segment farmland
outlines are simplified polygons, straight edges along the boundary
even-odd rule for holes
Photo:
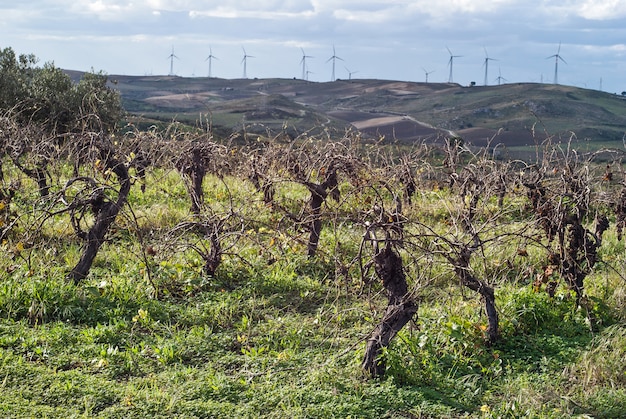
[[[458,128],[426,111],[418,117],[397,106],[378,110],[373,122],[355,106],[339,109],[325,97],[298,95],[298,108],[280,90],[294,81],[248,80],[269,95],[245,94],[221,79],[220,94],[207,94],[198,80],[182,80],[176,95],[165,81],[160,95],[151,94],[141,80],[117,79],[117,86],[94,74],[77,87],[62,83],[68,98],[83,97],[75,116],[65,112],[64,126],[38,116],[43,102],[25,101],[5,110],[0,120],[3,144],[0,208],[3,259],[0,263],[0,412],[6,417],[321,417],[421,418],[442,417],[621,417],[625,416],[626,278],[623,230],[626,222],[623,155],[617,147],[602,153],[578,153],[568,138],[547,128],[531,138],[541,150],[532,161],[496,159],[492,149],[458,135]],[[417,84],[356,82],[330,85],[342,103],[418,95]],[[355,130],[407,122],[406,116],[422,129],[430,127],[429,138],[395,141]],[[120,86],[122,103],[145,107],[119,124],[111,87]],[[421,84],[420,89],[440,91],[439,108],[466,88]],[[606,109],[620,110],[620,99],[598,94]],[[186,89],[194,89],[203,104],[193,109]],[[538,90],[564,92],[571,88],[536,86]],[[45,79],[65,80],[58,72],[48,71]],[[167,121],[173,114],[198,119]],[[291,124],[310,117],[311,127]],[[363,97],[355,97],[352,84],[358,84]],[[226,127],[228,118],[243,125]],[[123,93],[132,84],[136,96]],[[253,130],[256,123],[273,129]],[[252,111],[262,119],[250,122]]]
[[[269,129],[276,133],[282,131],[285,125],[291,136],[314,131],[324,126],[340,130],[356,121],[364,134],[374,138],[384,135],[387,142],[409,143],[431,139],[450,131],[477,147],[501,145],[513,151],[532,149],[549,137],[566,142],[573,140],[577,148],[587,152],[597,150],[594,144],[623,149],[626,102],[622,96],[588,89],[548,84],[526,83],[468,87],[444,83],[418,83],[378,80],[341,80],[331,83],[316,83],[286,79],[244,79],[232,80],[205,78],[111,76],[127,110],[154,123],[160,121],[168,123],[174,120],[196,125],[208,118],[216,131],[226,136],[245,127],[248,132],[265,133]]]

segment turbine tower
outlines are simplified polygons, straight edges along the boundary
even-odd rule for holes
[[[497,61],[497,59],[491,58],[488,55],[486,48],[484,48],[485,52],[485,57],[484,64],[483,64],[485,68],[484,82],[484,86],[487,86],[488,84],[488,64],[490,60],[495,61]]]
[[[558,84],[558,66],[559,60],[563,61],[566,65],[567,63],[560,55],[561,42],[559,42],[557,53],[546,58],[547,59],[554,57],[555,59],[555,68],[553,84]]]
[[[352,79],[352,75],[358,73],[358,71],[351,71],[351,70],[344,66],[346,70],[347,71],[349,76],[348,80],[351,80]]]
[[[335,47],[333,44],[333,55],[326,61],[328,62],[332,61],[332,74],[331,81],[335,82],[335,63],[337,59],[343,61],[345,61],[344,60],[336,55]]]
[[[430,71],[428,71],[424,68],[422,67],[423,70],[425,75],[425,83],[428,83],[428,79],[429,75],[430,74],[434,72],[434,70]]]
[[[242,45],[243,54],[244,52],[243,58],[241,62],[243,65],[243,78],[246,79],[247,77],[247,58],[255,58],[254,56],[248,55],[247,54],[245,48],[244,49]]]
[[[306,59],[309,58],[314,58],[314,57],[306,55],[304,50],[301,47],[302,54],[302,58],[300,62],[302,66],[302,79],[305,80],[306,80],[307,71],[306,70],[307,68],[306,63]]]
[[[172,46],[172,51],[170,55],[169,54],[168,59],[170,59],[170,67],[169,76],[174,76],[174,68],[173,64],[174,62],[174,58],[179,59],[174,53],[174,46]]]
[[[454,58],[459,58],[463,56],[457,55],[453,55],[449,48],[447,46],[446,48],[450,55],[449,62],[448,60],[449,72],[449,76],[448,83],[452,83],[453,81],[453,64]]]
[[[208,59],[209,63],[208,76],[210,79],[212,76],[212,60],[214,59],[218,59],[217,57],[212,54],[212,50],[210,47],[210,53],[208,57],[204,60],[207,61]]]
[[[498,83],[499,86],[504,80],[504,82],[508,81],[508,80],[502,77],[501,74],[501,70],[499,67],[499,75],[496,79],[496,80]]]

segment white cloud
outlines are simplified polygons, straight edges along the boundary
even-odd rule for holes
[[[578,8],[577,14],[585,19],[594,20],[608,20],[622,18],[626,17],[626,0],[587,0],[582,2],[582,3]]]
[[[563,53],[569,64],[563,67],[563,81],[603,76],[605,87],[612,83],[622,91],[626,32],[626,0],[502,0],[96,0],[54,0],[0,1],[0,41],[17,49],[61,62],[66,68],[83,68],[93,66],[109,71],[137,73],[168,71],[169,62],[165,59],[173,44],[181,60],[177,65],[181,74],[199,73],[206,64],[203,57],[194,58],[199,50],[208,50],[209,44],[220,59],[213,70],[226,77],[241,76],[241,44],[257,57],[251,61],[249,70],[259,76],[291,76],[300,74],[300,46],[315,58],[308,63],[317,78],[325,79],[331,74],[327,60],[333,44],[337,45],[337,54],[346,60],[345,66],[358,71],[360,76],[423,80],[422,67],[436,71],[430,80],[447,80],[447,44],[454,53],[464,55],[455,65],[455,80],[476,80],[483,72],[484,46],[498,59],[504,75],[511,80],[540,80],[543,74],[551,74],[553,63],[544,59],[555,52],[559,41],[563,41]],[[587,57],[595,62],[612,63],[603,67],[602,74],[586,75],[593,70],[586,62]]]
[[[612,51],[623,53],[626,52],[626,45],[624,44],[616,44],[618,45],[613,45],[608,48]]]
[[[193,18],[202,17],[235,18],[279,19],[293,17],[310,17],[314,12],[313,6],[309,2],[294,0],[263,0],[251,2],[247,0],[132,0],[56,0],[57,4],[67,3],[67,8],[72,12],[80,14],[93,16],[103,20],[116,20],[120,21],[132,19],[139,15],[151,14],[159,16],[163,12],[182,12]]]
[[[372,23],[384,23],[392,21],[400,16],[404,19],[402,12],[403,11],[396,8],[391,7],[386,9],[370,10],[357,10],[345,8],[334,10],[332,14],[335,19],[355,22]]]
[[[548,0],[543,2],[542,7],[546,15],[563,20],[572,17],[579,17],[587,20],[604,21],[622,19],[626,17],[626,0],[580,0],[558,1]]]
[[[201,17],[230,18],[274,19],[295,18],[307,18],[315,15],[315,10],[311,4],[305,1],[285,0],[267,0],[251,2],[245,0],[225,1],[214,2],[209,1],[205,2],[195,2],[189,9],[189,14],[192,18]]]
[[[144,10],[143,4],[120,0],[76,0],[68,3],[68,9],[71,13],[75,13],[80,15],[91,16],[104,20],[126,20],[128,17]],[[59,1],[59,3],[63,3],[65,1]]]
[[[315,14],[311,11],[293,11],[285,10],[281,11],[253,10],[246,10],[222,7],[209,10],[193,10],[189,12],[189,17],[194,18],[204,17],[234,19],[238,18],[257,19],[266,19],[264,20],[291,18],[309,18]]]
[[[503,6],[508,4],[519,3],[519,1],[513,0],[451,0],[444,2],[431,2],[427,0],[420,0],[413,3],[415,8],[421,8],[427,13],[436,16],[442,16],[448,14],[462,13],[464,14],[491,13],[495,12]]]
[[[526,0],[450,0],[434,2],[430,0],[260,0],[252,1],[244,0],[37,0],[28,2],[16,2],[8,6],[0,6],[1,15],[0,21],[4,21],[9,17],[23,17],[30,13],[53,11],[93,16],[105,20],[124,20],[141,15],[163,12],[182,12],[194,17],[282,19],[287,18],[307,18],[332,16],[338,20],[358,22],[391,22],[412,17],[423,17],[427,16],[440,20],[456,19],[460,16],[474,16],[479,19],[486,15],[493,15],[513,9],[523,12],[518,18],[534,15],[578,16],[590,20],[606,20],[626,17],[626,0],[544,0],[537,3],[530,3]]]
[[[181,12],[193,18],[208,17],[212,18],[283,19],[307,19],[331,17],[337,21],[373,23],[391,23],[413,19],[421,19],[413,23],[428,25],[423,19],[431,18],[441,21],[449,21],[461,18],[470,18],[481,19],[514,9],[523,13],[516,18],[558,11],[559,15],[581,16],[588,19],[606,19],[626,15],[626,0],[545,0],[537,5],[529,3],[525,0],[450,0],[435,2],[431,0],[260,0],[252,1],[244,0],[36,0],[27,4],[18,2],[2,10],[1,22],[11,13],[32,13],[38,11],[45,13],[52,11],[69,15],[74,13],[109,21],[120,21],[131,20],[139,16],[151,15],[156,16],[165,12]]]

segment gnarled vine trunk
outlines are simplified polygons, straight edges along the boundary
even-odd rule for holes
[[[418,307],[412,297],[408,293],[408,288],[401,258],[389,245],[374,257],[375,269],[377,275],[382,281],[388,296],[388,304],[383,317],[368,339],[365,354],[361,366],[372,378],[384,376],[386,366],[384,361],[381,357],[382,350],[389,345],[391,341],[396,335],[416,314]]]
[[[12,160],[20,170],[26,175],[32,179],[35,180],[38,186],[39,193],[41,198],[48,198],[50,190],[50,186],[48,183],[47,174],[46,163],[42,163],[33,169],[28,168],[19,163],[17,159]]]
[[[199,214],[204,200],[204,196],[202,186],[207,171],[203,159],[202,150],[198,148],[194,148],[192,152],[192,160],[188,174],[191,180],[190,195],[192,204],[191,208],[191,212],[195,214]]]
[[[327,196],[326,190],[321,186],[313,184],[312,185],[308,185],[311,193],[310,203],[311,211],[311,222],[309,227],[310,231],[309,239],[307,246],[308,255],[311,259],[315,256],[319,242],[322,228],[321,211],[321,207]]]
[[[311,259],[315,256],[321,235],[322,228],[321,207],[329,195],[337,202],[339,199],[339,195],[337,170],[331,165],[324,181],[320,184],[309,182],[302,182],[309,190],[311,195],[309,204],[311,209],[310,223],[309,227],[310,231],[309,240],[307,245],[308,255]]]
[[[496,342],[498,338],[498,316],[495,303],[495,295],[494,288],[483,281],[478,279],[467,270],[467,268],[459,267],[455,267],[455,270],[463,285],[472,290],[479,293],[484,300],[488,322],[488,326],[486,332],[488,344],[492,344]]]
[[[100,148],[100,154],[101,160],[105,162],[105,166],[117,175],[120,186],[117,198],[114,202],[103,202],[99,208],[94,208],[97,210],[95,223],[86,234],[86,245],[82,253],[79,261],[71,271],[69,276],[76,284],[87,276],[99,249],[104,242],[107,234],[121,209],[126,204],[131,185],[130,178],[127,169],[124,164],[118,161],[111,156],[112,151],[105,148]]]

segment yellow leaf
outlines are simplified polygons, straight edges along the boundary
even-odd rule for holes
[[[6,204],[5,203],[0,201],[0,210],[3,210],[6,206]]]
[[[18,242],[16,245],[16,251],[18,252],[22,252],[24,249],[24,244],[22,242]]]

